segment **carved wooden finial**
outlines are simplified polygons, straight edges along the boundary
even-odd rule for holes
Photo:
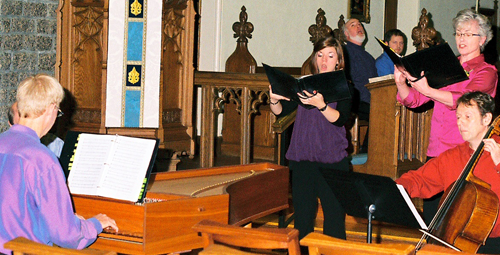
[[[338,24],[338,28],[341,29],[342,29],[345,24],[344,16],[341,14],[339,18]]]
[[[234,37],[234,38],[238,38],[237,42],[248,42],[248,38],[252,38],[251,32],[252,33],[254,29],[254,28],[252,23],[248,22],[247,21],[248,17],[245,6],[242,6],[241,11],[239,17],[240,22],[235,22],[232,27],[234,32],[235,32]]]
[[[334,29],[333,33],[334,37],[342,43],[345,41],[345,36],[343,32],[343,28],[345,24],[345,20],[343,15],[340,15],[339,20],[337,24],[338,24],[338,28],[336,29]]]
[[[319,39],[320,39],[325,37],[331,33],[332,29],[327,25],[326,24],[327,20],[325,16],[325,13],[320,7],[317,12],[318,12],[317,16],[316,17],[316,24],[311,25],[308,30],[310,35],[311,35],[310,40],[314,45]]]
[[[237,45],[235,50],[229,57],[226,61],[225,71],[228,72],[251,73],[255,73],[257,65],[256,61],[248,50],[247,43],[248,45],[248,38],[252,38],[251,32],[252,33],[254,29],[253,23],[247,22],[248,17],[245,6],[242,6],[241,11],[239,17],[240,22],[235,22],[232,27],[235,33],[233,38],[237,38]]]
[[[413,45],[418,49],[416,50],[421,50],[429,47],[436,44],[437,34],[436,30],[432,27],[428,27],[429,25],[429,18],[427,14],[427,11],[424,7],[421,12],[422,14],[420,18],[419,22],[417,26],[413,28],[412,33]]]

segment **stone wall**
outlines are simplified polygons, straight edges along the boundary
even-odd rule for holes
[[[7,121],[7,111],[10,106],[15,100],[15,93],[17,85],[26,77],[39,73],[43,73],[54,75],[54,67],[56,59],[56,40],[57,36],[56,11],[58,7],[58,0],[0,0],[0,133],[9,128]]]

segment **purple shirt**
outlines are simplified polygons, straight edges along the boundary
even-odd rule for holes
[[[329,122],[317,108],[307,109],[301,106],[298,106],[290,143],[286,156],[287,160],[300,161],[308,161],[324,163],[334,163],[338,162],[347,156],[346,148],[348,144],[346,136],[346,131],[344,126],[337,126]],[[328,104],[331,108],[336,108],[337,102]]]
[[[484,56],[481,55],[462,64],[463,68],[469,73],[469,78],[470,79],[438,89],[444,91],[449,91],[453,94],[454,107],[449,107],[439,102],[434,101],[434,108],[431,120],[431,126],[427,156],[432,157],[436,157],[443,152],[464,142],[458,128],[456,118],[456,100],[466,92],[475,91],[480,91],[488,94],[494,97],[496,92],[496,87],[498,79],[497,70],[495,66],[489,64],[484,61]],[[402,101],[398,93],[397,100],[407,107],[414,108],[419,106],[431,100],[431,99],[421,94],[411,87],[410,94]]]
[[[89,245],[95,241],[97,236],[102,230],[101,225],[97,219],[80,220],[74,213],[70,196],[62,169],[55,155],[45,146],[41,142],[35,131],[23,125],[15,125],[0,135],[0,253],[10,254],[10,251],[3,248],[3,244],[17,237],[24,237],[37,242],[50,245],[55,244],[62,247],[81,249]]]

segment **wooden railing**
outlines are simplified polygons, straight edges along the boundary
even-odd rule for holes
[[[395,179],[408,170],[417,168],[425,162],[430,124],[431,111],[409,109],[401,105],[396,99],[397,90],[393,79],[367,84],[372,96],[372,104],[370,114],[368,160],[364,165],[354,165],[354,171],[387,176]],[[237,111],[240,115],[241,133],[240,164],[246,164],[251,163],[251,118],[253,114],[258,114],[260,105],[269,103],[269,83],[265,74],[259,73],[255,74],[212,72],[195,72],[194,84],[202,87],[202,108],[200,154],[200,161],[201,167],[210,167],[214,166],[217,117],[224,109],[224,104],[235,103]],[[294,120],[294,116],[290,115],[279,119],[273,125],[272,130],[279,136]],[[281,149],[278,142],[277,151],[279,155]]]
[[[250,148],[251,140],[250,132],[252,115],[259,113],[259,107],[260,105],[269,103],[269,84],[266,74],[260,74],[232,73],[222,72],[195,72],[194,85],[202,87],[202,105],[200,149],[200,167],[210,167],[214,166],[215,151],[215,140],[217,128],[217,116],[224,111],[224,104],[231,103],[236,103],[236,109],[240,115],[241,130],[240,163],[245,164],[250,163],[251,157],[251,152]]]

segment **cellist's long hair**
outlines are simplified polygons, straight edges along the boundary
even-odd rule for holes
[[[312,56],[310,64],[310,70],[312,74],[316,74],[320,72],[318,68],[316,58],[317,60],[317,53],[321,50],[327,47],[334,47],[336,51],[338,60],[338,64],[335,69],[336,70],[340,70],[344,68],[345,64],[344,60],[344,56],[342,46],[339,41],[332,36],[328,36],[323,38],[318,41],[314,44],[314,47]]]
[[[465,105],[466,106],[473,106],[473,101],[478,107],[480,112],[483,117],[488,113],[490,113],[494,116],[495,106],[495,102],[493,98],[488,94],[478,91],[471,91],[473,92],[468,92],[462,95],[456,102],[457,106],[461,104]]]

